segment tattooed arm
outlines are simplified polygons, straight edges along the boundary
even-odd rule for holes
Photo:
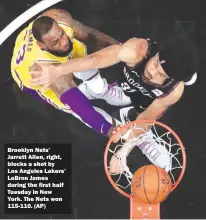
[[[73,80],[73,75],[71,74],[69,75],[67,75],[61,76],[57,78],[53,81],[49,87],[52,89],[57,96],[58,98],[66,91],[72,88],[76,87],[76,85]],[[42,68],[38,63],[34,63],[30,69],[30,71],[38,71],[42,70]],[[56,66],[59,64],[49,64],[48,65]],[[33,74],[32,77],[33,78],[34,78]]]
[[[108,46],[116,44],[119,44],[120,42],[109,36],[93,28],[87,26],[72,18],[72,17],[69,12],[66,11],[62,9],[52,9],[43,13],[42,15],[51,17],[57,21],[61,21],[64,22],[72,28],[74,32],[74,37],[79,40],[83,42],[89,47],[90,47],[92,51],[96,51]]]

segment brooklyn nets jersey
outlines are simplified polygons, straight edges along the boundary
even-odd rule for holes
[[[179,82],[174,79],[171,78],[165,81],[163,85],[159,85],[154,83],[146,82],[143,78],[145,67],[148,61],[158,52],[157,47],[154,43],[149,42],[149,46],[148,53],[144,60],[134,68],[132,68],[128,67],[124,62],[123,67],[123,72],[124,76],[120,82],[120,84],[125,94],[130,97],[133,105],[137,111],[139,113],[143,112],[156,98],[162,98],[170,94],[176,87],[179,83]]]

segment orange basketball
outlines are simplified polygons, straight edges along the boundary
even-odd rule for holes
[[[171,190],[171,181],[170,177],[167,172],[163,169],[154,165],[147,165],[142,167],[135,172],[131,183],[132,189],[134,196],[143,202],[152,204],[161,202],[166,199],[166,198],[169,194]]]

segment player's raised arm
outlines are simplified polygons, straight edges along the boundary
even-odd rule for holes
[[[148,48],[148,44],[146,40],[137,38],[133,38],[121,45],[114,45],[103,49],[99,51],[89,55],[83,58],[78,58],[70,60],[63,64],[56,67],[46,67],[42,66],[42,71],[31,72],[35,79],[31,80],[34,85],[43,85],[47,84],[48,85],[56,78],[60,76],[76,72],[82,72],[94,68],[99,69],[108,67],[116,64],[119,62],[124,62],[128,65],[132,65],[139,62],[146,56]]]
[[[99,51],[89,55],[83,58],[79,58],[71,60],[59,66],[58,71],[61,74],[59,75],[66,74],[76,72],[86,71],[86,70],[95,68],[98,69],[105,68],[116,64],[121,61],[119,58],[119,54],[121,50],[121,45],[115,45],[108,47]]]
[[[146,55],[148,47],[148,45],[147,41],[143,39],[133,38],[121,45],[114,45],[106,48],[87,56],[83,58],[79,58],[71,60],[66,63],[59,66],[59,70],[58,71],[60,75],[69,73],[85,71],[89,69],[93,69],[94,68],[99,69],[108,67],[116,64],[119,62],[124,62],[128,64],[129,65],[135,64],[141,61]]]
[[[87,56],[83,58],[77,58],[70,60],[69,60],[65,63],[58,66],[59,67],[51,66],[46,66],[42,64],[38,64],[41,66],[41,70],[35,71],[31,71],[30,73],[32,76],[31,85],[35,86],[40,85],[38,86],[43,86],[43,90],[44,89],[48,86],[57,78],[64,75],[71,74],[75,72],[81,72],[85,71],[89,69],[98,68],[103,68],[114,65],[120,61],[118,57],[119,52],[121,47],[120,45],[114,45],[97,52]]]

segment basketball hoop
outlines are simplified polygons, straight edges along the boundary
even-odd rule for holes
[[[138,163],[138,158],[137,153],[141,152],[138,146],[147,141],[147,143],[151,140],[159,145],[166,148],[169,156],[169,161],[168,165],[164,168],[168,173],[172,181],[172,185],[171,192],[177,187],[181,180],[185,172],[186,160],[185,150],[183,144],[177,134],[170,128],[164,124],[160,122],[149,120],[141,120],[137,121],[131,122],[122,127],[114,136],[119,138],[118,143],[113,143],[114,134],[110,139],[106,147],[104,157],[104,165],[106,174],[110,182],[117,191],[123,195],[130,199],[130,219],[160,219],[160,203],[154,204],[144,203],[134,197],[131,191],[131,182],[134,172],[141,167]],[[134,155],[131,155],[135,149],[138,149],[136,153],[136,159]],[[127,130],[126,134],[120,134]],[[133,161],[131,164],[130,160]]]

